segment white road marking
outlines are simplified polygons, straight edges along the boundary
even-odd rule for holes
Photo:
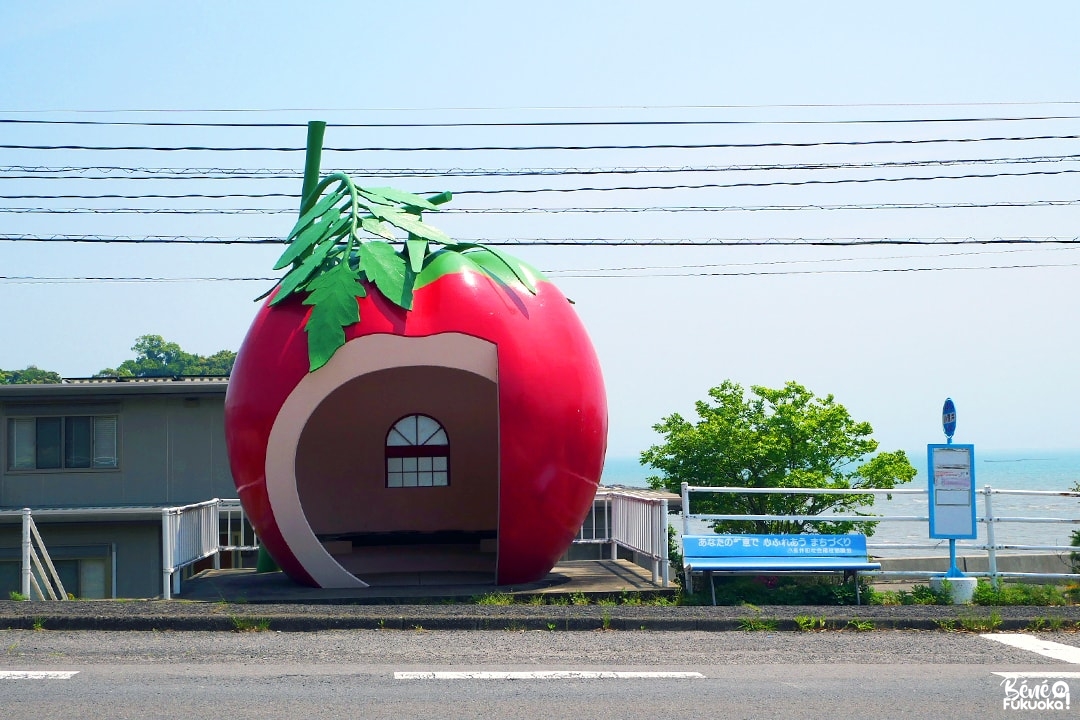
[[[992,672],[991,674],[1005,678],[1012,679],[1021,679],[1025,678],[1034,679],[1061,678],[1067,678],[1071,679],[1080,678],[1080,672],[1058,672],[1037,671],[1033,672]]]
[[[1051,658],[1074,664],[1080,664],[1080,648],[1069,645],[1044,640],[1034,636],[1023,634],[991,633],[993,634],[982,634],[981,637],[1042,655]]]
[[[441,671],[395,672],[393,677],[397,680],[441,680],[484,679],[509,680],[550,679],[674,679],[703,678],[703,674],[696,672],[637,672],[562,670],[558,671],[523,671],[517,672],[469,671],[445,672]]]
[[[69,679],[80,671],[0,671],[0,680],[21,680],[28,679],[32,680],[51,679]]]

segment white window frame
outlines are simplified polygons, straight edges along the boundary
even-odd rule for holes
[[[5,466],[8,472],[86,472],[115,471],[119,469],[119,416],[104,414],[100,415],[52,415],[9,417],[6,430],[7,457]],[[61,420],[59,454],[59,467],[39,468],[37,456],[37,428],[39,419],[57,419]],[[90,418],[89,466],[68,466],[67,429],[69,420],[76,418]]]
[[[412,488],[430,488],[449,487],[450,481],[449,438],[444,426],[434,418],[421,414],[411,414],[397,420],[387,433],[385,452],[386,467],[385,474],[385,487],[389,489]]]

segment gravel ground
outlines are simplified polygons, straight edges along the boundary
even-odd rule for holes
[[[549,666],[585,656],[590,664],[655,669],[658,663],[690,669],[720,665],[790,665],[795,657],[800,666],[819,664],[910,665],[961,664],[1002,666],[1033,663],[1034,656],[1029,652],[962,633],[911,631],[797,633],[783,632],[743,632],[718,634],[700,631],[678,632],[518,631],[514,632],[331,630],[314,633],[263,632],[256,633],[188,632],[91,632],[0,630],[0,666],[22,667],[30,662],[43,666],[66,667],[73,663],[175,666],[212,663],[265,664],[278,668],[313,665],[469,666],[474,669],[513,666]]]
[[[873,629],[935,630],[947,625],[975,624],[986,630],[990,617],[1000,617],[999,630],[1028,630],[1043,620],[1044,626],[1076,629],[1080,620],[1080,606],[1053,607],[917,606],[812,606],[714,607],[623,605],[556,606],[451,604],[335,605],[206,603],[174,600],[82,601],[55,603],[32,603],[0,600],[0,628],[17,629],[144,631],[228,631],[258,629],[285,631],[312,631],[341,629],[508,630],[644,630],[714,631],[741,630],[749,619],[776,620],[778,630],[796,630],[798,617],[824,618],[827,627],[853,629],[852,621],[872,623]]]

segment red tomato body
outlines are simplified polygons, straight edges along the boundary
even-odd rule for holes
[[[506,585],[543,579],[570,545],[590,509],[603,467],[607,430],[607,405],[599,362],[585,330],[569,302],[552,283],[540,279],[535,295],[520,286],[504,286],[477,272],[454,272],[414,290],[412,310],[398,308],[372,288],[359,300],[360,322],[345,329],[346,341],[375,334],[421,337],[458,332],[496,344],[498,359],[499,471],[497,583]],[[232,373],[225,406],[226,435],[233,477],[242,503],[263,545],[291,578],[307,585],[317,584],[291,550],[267,495],[265,466],[271,430],[283,404],[308,372],[307,338],[303,328],[309,309],[294,298],[275,306],[262,305],[240,349]]]

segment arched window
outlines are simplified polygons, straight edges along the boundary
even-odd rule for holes
[[[446,431],[439,422],[429,416],[416,414],[403,417],[393,425],[386,437],[386,488],[425,487],[444,487],[449,485],[449,444]]]

